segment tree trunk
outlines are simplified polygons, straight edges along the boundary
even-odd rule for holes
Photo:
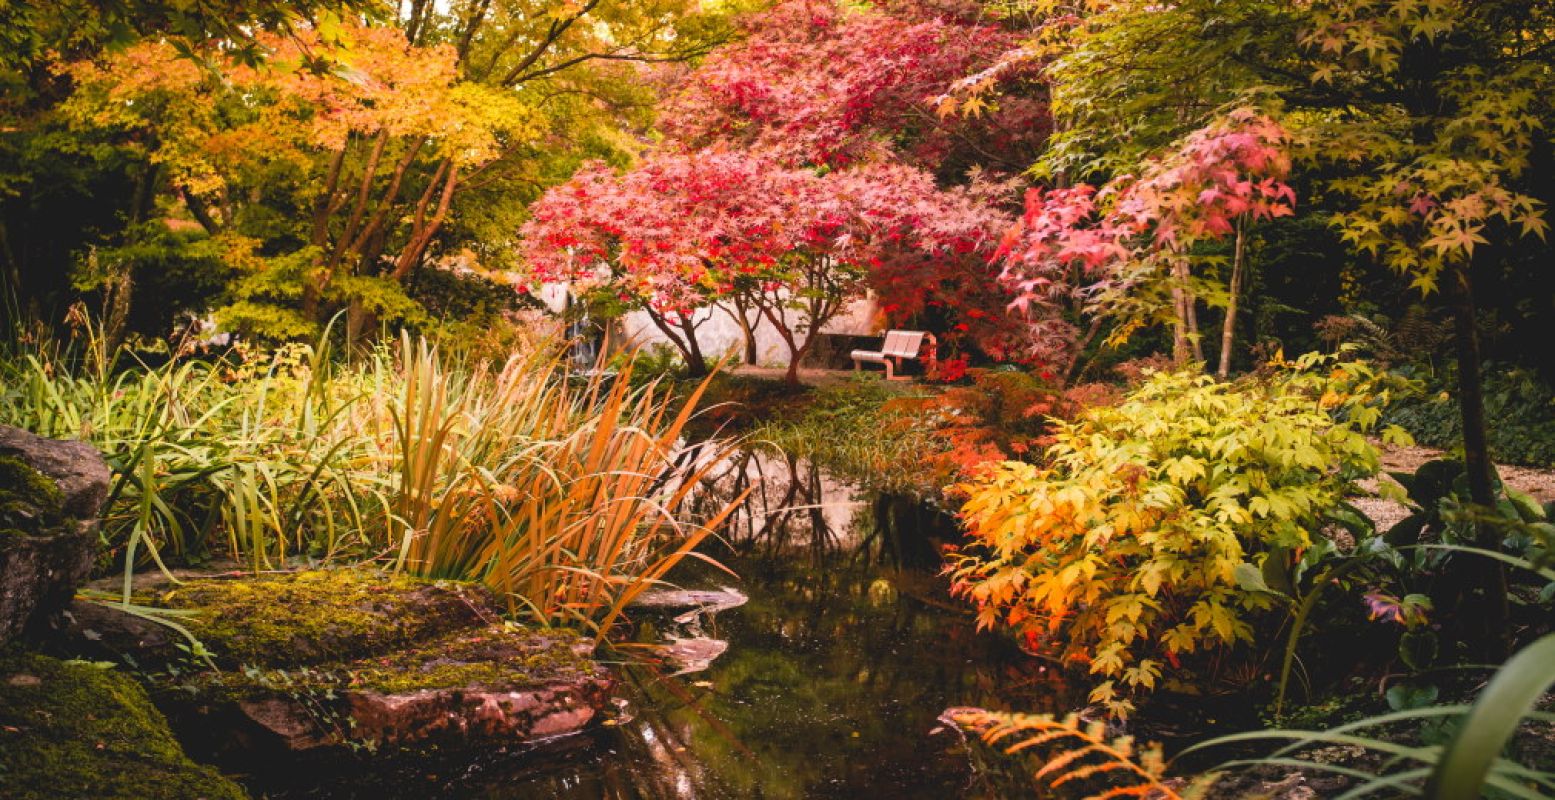
[[[1174,314],[1174,318],[1172,326],[1173,340],[1172,354],[1173,366],[1179,369],[1186,368],[1189,361],[1188,335],[1188,327],[1186,305],[1186,293],[1180,285],[1174,285],[1171,290]]]
[[[458,167],[450,161],[445,162],[447,169],[437,206],[429,219],[426,215],[427,204],[431,195],[426,192],[420,200],[413,219],[410,238],[399,256],[391,273],[391,279],[401,281],[423,257],[447,216],[459,180]],[[435,186],[435,182],[428,187],[428,192]]]
[[[1202,366],[1206,361],[1203,348],[1203,343],[1197,316],[1197,307],[1196,298],[1192,291],[1186,286],[1187,280],[1187,269],[1184,265],[1183,274],[1185,287],[1183,292],[1187,331],[1187,339],[1192,351],[1193,360]]]
[[[345,228],[331,252],[325,264],[325,274],[321,288],[327,285],[335,269],[345,253],[366,212],[377,170],[389,138],[387,130],[382,130],[375,139],[373,147],[364,166],[356,197]]]
[[[689,314],[681,317],[680,326],[686,338],[687,350],[687,376],[696,378],[705,377],[708,373],[706,362],[701,350],[696,335],[695,326]]]
[[[343,234],[343,238],[355,237],[347,247],[347,253],[364,255],[366,245],[378,232],[384,224],[397,200],[403,179],[426,140],[418,137],[407,148],[405,153],[397,163],[391,177],[390,181],[373,214],[359,232],[347,231]]]
[[[345,350],[348,359],[355,362],[358,348],[368,324],[368,313],[358,299],[352,299],[347,304],[345,320],[346,324],[344,336]]]
[[[791,357],[785,373],[785,383],[791,386],[796,386],[800,384],[799,375],[799,367],[802,360],[808,349],[809,341],[807,336],[806,345],[797,348],[790,344]]]
[[[102,287],[103,312],[102,329],[107,353],[111,355],[124,343],[134,287],[133,265],[120,262],[108,265],[109,274]],[[140,226],[149,220],[155,211],[156,189],[161,167],[155,163],[147,163],[137,180],[133,204],[130,210],[127,229],[119,240],[127,244],[141,236]]]
[[[1058,372],[1061,387],[1068,386],[1080,373],[1079,366],[1085,351],[1102,329],[1104,322],[1103,317],[1097,316],[1092,319],[1083,335],[1073,345],[1062,370]]]
[[[808,348],[813,336],[807,336],[803,347],[798,342],[797,335],[786,322],[786,311],[781,317],[776,309],[782,309],[780,297],[775,297],[770,303],[764,302],[760,305],[761,312],[771,323],[788,349],[790,357],[785,374],[785,382],[792,387],[800,384],[798,373],[799,364]]]
[[[200,197],[186,189],[182,189],[181,194],[190,213],[208,234],[215,235],[220,232],[220,225],[211,214],[207,205]]]
[[[344,162],[350,144],[349,140],[332,156],[325,186],[315,203],[310,244],[317,249],[315,268],[303,281],[302,311],[305,318],[311,321],[319,321],[324,272],[328,269],[326,248],[328,243],[329,221],[344,201],[344,197],[337,191]]]
[[[691,377],[703,377],[707,374],[705,360],[702,356],[695,334],[695,326],[687,319],[683,319],[679,322],[680,332],[673,327],[657,312],[650,308],[644,308],[645,312],[652,323],[664,334],[666,338],[681,354],[687,366],[687,374]]]
[[[756,365],[758,356],[757,345],[755,333],[755,325],[751,323],[747,315],[749,310],[746,303],[740,294],[736,293],[730,296],[730,304],[729,313],[735,318],[741,329],[743,338],[743,363],[747,365]],[[758,313],[758,323],[760,318]]]
[[[1496,506],[1493,466],[1489,456],[1475,307],[1469,266],[1465,264],[1445,276],[1454,318],[1456,355],[1458,363],[1460,416],[1462,424],[1465,468],[1472,504],[1489,511]],[[1466,596],[1460,619],[1465,621],[1465,640],[1476,648],[1476,653],[1494,661],[1504,658],[1509,651],[1507,580],[1504,567],[1499,561],[1477,556],[1464,556],[1460,564],[1462,583]],[[1475,523],[1475,545],[1488,550],[1500,550],[1501,532],[1499,526]]]
[[[743,362],[748,365],[756,365],[758,358],[757,342],[754,325],[748,321],[744,308],[738,308],[738,315],[743,335],[744,345]]]
[[[104,280],[102,287],[103,307],[101,328],[104,341],[104,351],[110,360],[125,341],[128,317],[130,310],[134,284],[132,270],[128,265],[116,264],[111,267],[112,274]]]
[[[1245,220],[1239,218],[1237,222],[1232,269],[1229,286],[1229,296],[1223,323],[1217,375],[1223,379],[1228,378],[1231,364],[1231,357],[1235,331],[1235,324],[1238,308],[1238,300],[1241,289],[1245,248]]]

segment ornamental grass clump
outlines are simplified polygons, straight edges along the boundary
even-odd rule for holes
[[[87,440],[104,451],[115,474],[101,534],[124,573],[122,600],[128,601],[135,568],[199,562],[213,554],[238,559],[255,572],[310,564],[373,561],[413,575],[482,581],[542,622],[587,627],[602,636],[632,597],[658,582],[720,524],[739,499],[697,526],[681,521],[681,505],[710,462],[685,457],[683,434],[706,384],[683,400],[653,382],[634,387],[630,372],[572,375],[554,348],[536,344],[497,364],[449,357],[425,339],[401,336],[345,363],[320,346],[291,345],[236,357],[176,360],[155,368],[107,351],[89,328],[83,353],[53,347],[0,354],[0,420],[47,435]]]
[[[743,495],[715,510],[706,524],[684,523],[682,505],[724,454],[690,459],[681,438],[708,383],[704,380],[684,401],[655,381],[634,389],[628,364],[621,373],[570,377],[554,357],[517,355],[495,374],[452,375],[428,343],[402,343],[400,397],[391,409],[398,474],[390,508],[403,536],[396,563],[410,572],[427,577],[479,580],[547,622],[585,624],[602,636],[633,598],[657,583],[695,548],[744,500]]]
[[[1039,465],[1005,460],[961,487],[970,542],[951,562],[955,591],[978,605],[980,626],[1011,625],[1030,647],[1101,677],[1090,697],[1121,717],[1134,709],[1132,698],[1157,688],[1169,664],[1179,680],[1191,674],[1192,656],[1255,641],[1256,615],[1272,607],[1269,593],[1240,585],[1237,573],[1264,567],[1266,560],[1293,561],[1319,540],[1330,523],[1356,521],[1344,498],[1357,492],[1354,481],[1379,471],[1379,454],[1368,439],[1389,396],[1369,368],[1330,356],[1310,355],[1234,383],[1190,373],[1156,373],[1117,406],[1092,409],[1073,422],[1056,424],[1055,441]],[[1390,428],[1384,438],[1404,435]]]

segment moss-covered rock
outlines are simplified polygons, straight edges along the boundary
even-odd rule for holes
[[[59,532],[65,522],[63,511],[64,495],[53,481],[15,456],[0,455],[0,535],[35,536]]]
[[[98,643],[156,644],[158,652],[127,652],[133,664],[173,666],[153,679],[153,694],[192,747],[210,748],[196,753],[233,764],[279,758],[288,754],[349,748],[374,751],[497,742],[511,745],[581,730],[610,702],[611,674],[591,658],[592,643],[569,631],[536,630],[501,620],[495,598],[483,587],[456,582],[419,580],[360,569],[316,571],[254,578],[192,580],[144,598],[145,602],[198,613],[184,622],[214,655],[220,671],[192,670],[169,656],[176,641],[148,634],[141,623],[108,607],[82,619],[93,627],[89,638]],[[125,617],[123,626],[114,623],[111,613]]]
[[[39,800],[58,798],[92,798],[96,800],[239,800],[247,796],[238,786],[211,769],[194,763],[184,755],[161,713],[150,703],[143,689],[127,676],[86,663],[63,661],[35,654],[12,652],[0,654],[0,795],[11,800]]]
[[[153,601],[158,606],[199,612],[187,624],[224,667],[295,667],[358,659],[401,650],[455,631],[481,626],[501,619],[492,593],[478,585],[445,581],[426,581],[364,569],[336,569],[257,577],[191,581],[164,591]]]
[[[173,710],[176,721],[193,729],[236,734],[225,744],[206,734],[199,738],[215,746],[212,757],[239,762],[257,755],[272,759],[279,754],[347,748],[375,752],[488,743],[515,744],[580,731],[608,704],[611,681],[607,672],[587,655],[592,645],[574,634],[536,631],[517,626],[499,624],[462,631],[398,652],[347,662],[296,668],[275,668],[192,675],[166,686],[160,695]]]
[[[61,498],[61,510],[66,517],[77,520],[95,520],[108,494],[112,473],[99,451],[91,445],[82,441],[51,439],[9,426],[0,425],[0,456],[18,459],[49,478],[59,490]]]

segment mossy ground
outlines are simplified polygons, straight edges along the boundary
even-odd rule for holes
[[[574,651],[578,636],[569,632],[536,632],[520,627],[498,626],[461,631],[405,650],[357,660],[298,667],[260,668],[198,675],[180,685],[183,689],[194,688],[203,701],[254,699],[278,694],[311,697],[333,697],[350,690],[402,695],[425,690],[504,691],[568,680],[597,671],[596,663]]]
[[[40,655],[13,651],[0,654],[0,795],[11,800],[43,800],[47,798],[92,798],[96,800],[197,800],[240,800],[246,796],[242,789],[213,770],[190,761],[175,740],[162,714],[151,704],[143,690],[127,676],[86,663],[63,661]]]
[[[519,627],[503,626],[462,633],[386,658],[349,665],[353,686],[391,694],[449,687],[496,689],[557,680],[592,671],[596,667],[592,660],[578,655],[574,647],[579,638],[572,632],[535,632]]]

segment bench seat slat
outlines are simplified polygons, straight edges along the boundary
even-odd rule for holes
[[[920,332],[912,332],[902,331],[895,344],[894,348],[889,344],[881,349],[886,354],[894,357],[913,358],[917,356],[921,347],[924,334]]]

